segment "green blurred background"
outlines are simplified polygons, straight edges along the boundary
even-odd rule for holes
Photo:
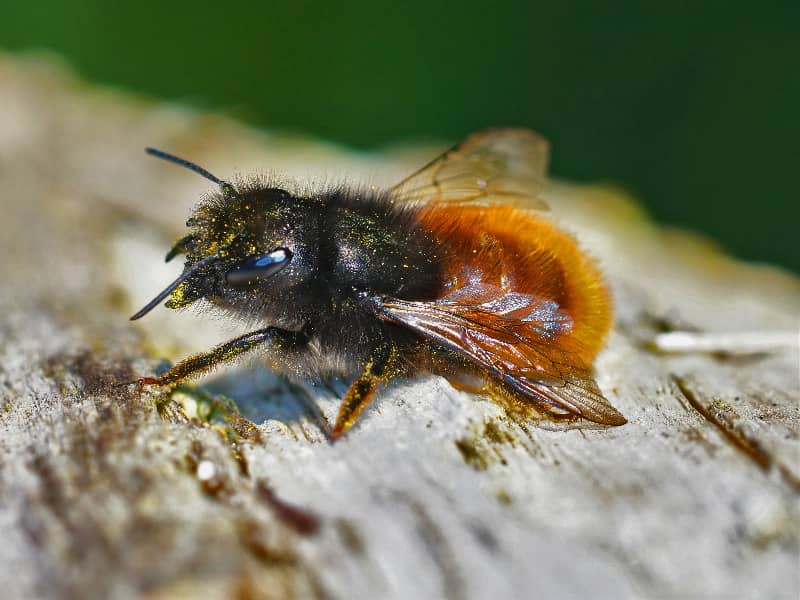
[[[88,79],[206,108],[221,109],[262,126],[294,129],[365,149],[408,138],[458,138],[489,125],[527,125],[544,133],[553,143],[553,174],[578,181],[615,181],[636,193],[659,221],[705,231],[739,256],[800,269],[796,172],[800,162],[800,2],[566,2],[562,1],[433,3],[414,0],[401,3],[296,1],[292,2],[118,2],[45,0],[37,3],[6,3],[0,22],[0,47],[14,49],[49,48],[62,56]]]

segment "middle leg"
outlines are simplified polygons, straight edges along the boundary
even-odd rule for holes
[[[362,374],[353,382],[342,400],[335,424],[331,432],[331,439],[335,441],[354,425],[358,418],[373,398],[379,386],[386,382],[399,373],[398,360],[399,353],[397,347],[390,343],[384,343],[374,350],[364,367]]]

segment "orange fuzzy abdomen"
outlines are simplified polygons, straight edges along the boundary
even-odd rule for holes
[[[575,358],[577,368],[590,367],[593,358],[602,347],[612,322],[611,300],[601,274],[591,258],[579,248],[574,238],[533,213],[508,206],[461,205],[455,206],[425,207],[420,214],[422,224],[436,235],[450,251],[445,267],[441,296],[478,278],[482,281],[501,288],[552,300],[573,320],[569,332],[559,334],[555,342]]]

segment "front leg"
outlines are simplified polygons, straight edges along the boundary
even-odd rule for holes
[[[308,342],[307,336],[301,332],[293,332],[273,327],[268,327],[241,336],[225,343],[208,352],[194,355],[187,358],[175,365],[162,375],[158,377],[142,377],[136,382],[139,388],[145,385],[153,385],[164,386],[178,383],[207,371],[220,364],[231,360],[265,343],[271,343],[278,351],[296,349]]]
[[[387,343],[380,346],[374,351],[365,366],[361,375],[353,382],[342,400],[335,424],[331,432],[331,439],[335,441],[354,425],[360,415],[373,398],[379,385],[387,381],[399,373],[398,362],[398,351],[395,346]]]

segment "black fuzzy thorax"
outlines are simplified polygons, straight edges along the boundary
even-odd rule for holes
[[[308,348],[273,365],[302,373],[357,370],[367,359],[375,348],[388,342],[402,349],[418,342],[411,332],[376,318],[371,297],[388,296],[410,300],[435,299],[442,287],[444,256],[441,241],[420,225],[415,206],[395,202],[390,192],[341,186],[320,192],[290,193],[282,189],[256,182],[238,186],[236,196],[213,195],[201,203],[187,223],[193,230],[186,268],[209,254],[218,253],[223,257],[209,272],[188,282],[180,292],[183,306],[201,297],[239,319],[257,326],[274,326],[293,331],[301,331],[309,338]],[[276,248],[288,248],[294,254],[290,265],[272,278],[244,290],[225,286],[225,273],[247,257],[272,251]]]
[[[417,337],[406,329],[378,320],[370,298],[377,296],[387,296],[406,299],[427,300],[436,298],[442,285],[443,260],[441,243],[420,225],[417,212],[411,205],[396,204],[390,194],[341,188],[328,193],[325,198],[325,208],[321,222],[320,273],[320,291],[331,300],[327,307],[321,307],[313,322],[324,350],[340,356],[357,351],[362,362],[366,359],[364,352],[388,340],[405,352],[418,341]]]
[[[324,207],[320,224],[320,272],[325,274],[330,292],[340,297],[347,297],[362,291],[375,295],[389,295],[397,298],[422,300],[435,298],[441,285],[442,269],[441,243],[419,223],[418,210],[408,204],[396,203],[389,192],[363,191],[341,188],[328,192],[323,198]]]

